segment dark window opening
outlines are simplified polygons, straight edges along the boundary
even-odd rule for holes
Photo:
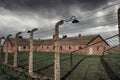
[[[98,52],[99,51],[99,47],[97,47]]]
[[[60,46],[61,51],[62,50],[62,46]]]
[[[55,46],[53,46],[53,49],[55,49]]]
[[[49,49],[48,45],[47,48],[48,49]]]
[[[79,45],[79,50],[82,49]]]
[[[69,51],[71,49],[70,45],[69,47]]]
[[[26,49],[26,46],[23,46],[23,49]]]

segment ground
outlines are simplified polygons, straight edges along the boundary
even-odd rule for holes
[[[115,76],[118,80],[120,77],[119,78],[120,74],[120,53],[115,52],[113,53],[108,54],[110,55],[100,56],[96,56],[90,55],[92,56],[84,55],[72,54],[72,58],[70,54],[61,54],[60,58],[61,64],[61,80],[102,80],[110,80],[111,76],[109,75],[113,75],[113,77]],[[34,52],[34,72],[38,74],[44,74],[42,75],[53,77],[54,75],[54,53],[38,52]],[[29,76],[27,76],[23,73],[21,73],[17,72],[12,69],[2,65],[0,65],[0,69],[2,70],[0,73],[0,80],[14,80],[12,79],[17,78],[17,80],[30,80]],[[18,53],[18,67],[19,67],[25,70],[24,71],[28,72],[28,56],[29,54],[25,52],[21,52],[23,53]],[[13,65],[13,54],[9,54],[9,64],[12,65]],[[1,56],[4,58],[4,55]],[[8,77],[8,76],[12,76],[13,77]],[[9,71],[9,73],[7,72],[5,71]],[[108,68],[109,66],[110,68],[110,69]],[[19,76],[22,75],[21,77]],[[107,70],[106,68],[107,66]],[[105,63],[107,64],[104,64]],[[110,71],[111,70],[113,71]],[[111,73],[112,72],[114,73]]]

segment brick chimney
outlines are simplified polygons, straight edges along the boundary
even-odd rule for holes
[[[63,39],[67,38],[67,35],[63,35]]]
[[[55,33],[53,36],[53,40],[55,40]]]
[[[78,37],[81,37],[81,34],[79,34]]]

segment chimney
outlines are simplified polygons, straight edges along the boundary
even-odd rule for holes
[[[67,35],[63,35],[63,39],[67,38]]]
[[[79,34],[78,37],[81,37],[81,34]]]
[[[55,33],[53,36],[53,40],[55,40]]]

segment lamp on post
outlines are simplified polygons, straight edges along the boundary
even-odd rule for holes
[[[30,39],[29,37],[30,42],[30,46],[29,59],[29,72],[28,70],[29,74],[29,75],[33,75],[33,32],[39,29],[35,28],[33,29],[32,30],[27,32],[28,33],[30,33]]]
[[[18,32],[15,37],[15,50],[14,57],[14,61],[13,66],[16,67],[17,67],[17,60],[18,48],[18,37],[21,33],[22,32]]]
[[[6,48],[5,59],[4,63],[7,64],[8,62],[8,44],[9,44],[8,40],[10,36],[11,36],[13,35],[9,34],[6,39],[7,41]]]
[[[55,54],[54,59],[55,57],[54,61],[55,65],[54,66],[54,80],[60,80],[60,52],[59,39],[59,26],[64,24],[64,22],[68,22],[72,21],[72,23],[78,23],[79,21],[75,18],[77,17],[73,16],[68,20],[60,20],[60,21],[56,23],[55,28],[55,45],[54,43],[55,47]]]
[[[3,36],[1,37],[0,38],[0,60],[2,57],[2,50],[1,43],[1,39],[5,39],[5,37]]]

